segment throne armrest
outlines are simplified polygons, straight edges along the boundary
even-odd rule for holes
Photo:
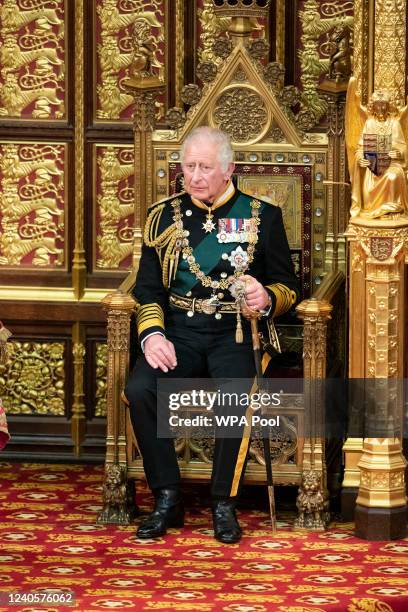
[[[127,462],[126,457],[126,413],[123,406],[122,392],[128,376],[130,348],[130,324],[131,316],[137,304],[130,293],[134,283],[135,273],[131,272],[117,291],[110,293],[102,300],[102,304],[107,313],[107,337],[108,353],[107,376],[107,427],[106,450],[106,465],[117,464],[125,467]]]
[[[327,332],[327,325],[332,313],[333,307],[332,303],[344,284],[345,280],[345,276],[342,271],[338,270],[329,273],[325,276],[323,282],[314,293],[310,299],[303,300],[296,308],[298,317],[302,320],[304,325],[303,346],[303,365],[304,377],[307,379],[322,379],[326,377]]]

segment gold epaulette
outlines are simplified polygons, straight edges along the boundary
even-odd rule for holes
[[[291,289],[285,285],[281,283],[274,283],[265,287],[274,293],[276,300],[275,308],[273,314],[274,317],[278,316],[287,312],[296,301],[296,292]]]
[[[152,209],[159,204],[160,204],[172,201],[172,200],[185,194],[186,192],[184,191],[168,196],[160,200],[156,201],[149,205],[148,210]]]
[[[174,222],[169,225],[159,234],[159,227],[162,214],[167,205],[186,192],[182,192],[169,197],[153,204],[148,214],[144,230],[144,243],[149,247],[154,247],[160,258],[162,267],[162,278],[164,287],[169,287],[169,279],[172,280],[177,270],[178,258],[179,253],[176,250],[177,228]]]

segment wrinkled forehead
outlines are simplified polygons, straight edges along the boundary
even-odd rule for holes
[[[184,149],[184,156],[183,163],[187,163],[189,161],[202,162],[202,163],[211,161],[213,163],[219,163],[219,158],[220,148],[219,144],[207,138],[196,138],[187,143]]]

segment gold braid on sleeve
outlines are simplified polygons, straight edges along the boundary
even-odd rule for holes
[[[274,311],[272,316],[276,317],[288,311],[295,302],[296,300],[296,293],[292,290],[283,284],[279,283],[273,283],[275,284],[265,286],[267,289],[271,290],[274,294],[276,298],[276,302]]]

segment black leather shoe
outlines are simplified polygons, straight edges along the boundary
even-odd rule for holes
[[[182,527],[184,524],[184,507],[180,492],[179,490],[162,488],[156,492],[155,499],[155,504],[153,512],[141,523],[136,533],[136,537],[140,539],[157,538],[165,534],[168,527]]]
[[[225,500],[213,502],[212,514],[213,518],[214,536],[216,539],[224,543],[237,543],[241,538],[242,532],[237,520],[235,512],[235,501],[232,499],[228,500]]]

